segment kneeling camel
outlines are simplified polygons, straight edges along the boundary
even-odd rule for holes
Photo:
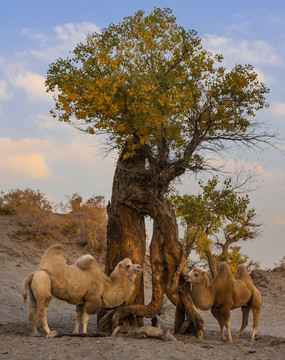
[[[38,333],[36,325],[37,313],[38,311],[38,320],[46,332],[48,337],[53,337],[57,335],[56,331],[51,332],[47,322],[47,310],[50,300],[54,297],[76,305],[76,321],[74,333],[78,333],[81,321],[83,324],[83,333],[87,333],[87,326],[91,315],[98,313],[101,307],[110,308],[120,306],[129,299],[134,288],[134,284],[137,274],[141,273],[142,269],[140,265],[132,263],[131,259],[126,258],[117,264],[114,270],[109,277],[104,274],[94,257],[90,255],[84,255],[78,259],[75,265],[67,265],[63,253],[63,248],[59,245],[52,245],[44,254],[39,269],[25,278],[22,287],[22,294],[25,301],[27,298],[27,288],[28,286],[30,296],[29,319],[33,329],[34,333]]]
[[[258,326],[258,322],[262,303],[260,291],[254,285],[251,278],[247,272],[246,268],[242,265],[238,266],[236,277],[234,278],[227,263],[224,262],[219,265],[217,274],[214,279],[210,282],[206,272],[197,268],[193,269],[188,275],[187,280],[192,284],[191,296],[195,305],[202,310],[210,310],[219,323],[221,331],[221,339],[225,341],[224,326],[227,328],[228,341],[231,342],[232,338],[230,328],[230,310],[241,307],[242,309],[242,324],[240,329],[236,336],[238,338],[247,325],[250,311],[252,308],[253,316],[253,330],[250,341],[254,341],[255,334]]]

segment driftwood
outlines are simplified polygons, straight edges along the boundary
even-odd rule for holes
[[[171,334],[169,330],[163,328],[161,323],[159,323],[157,327],[151,326],[134,327],[126,326],[117,326],[114,330],[112,334],[112,337],[116,335],[118,333],[125,333],[127,337],[128,336],[134,337],[137,338],[157,338],[168,341],[177,341],[177,339]]]

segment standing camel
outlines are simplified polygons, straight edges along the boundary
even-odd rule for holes
[[[255,334],[257,329],[260,312],[262,304],[261,295],[259,291],[254,285],[251,278],[247,272],[246,268],[242,265],[238,266],[236,278],[234,278],[227,263],[224,262],[219,265],[217,274],[211,282],[205,271],[195,268],[188,274],[187,279],[192,284],[191,296],[195,305],[202,310],[210,310],[219,323],[221,331],[221,339],[225,341],[224,326],[227,330],[228,342],[232,342],[232,338],[230,328],[230,310],[241,307],[242,309],[242,324],[240,329],[236,336],[238,338],[247,325],[250,310],[252,309],[253,315],[253,330],[250,341],[254,341]]]
[[[67,265],[63,253],[63,248],[59,245],[54,245],[47,249],[43,256],[39,269],[25,278],[22,287],[22,294],[25,301],[27,297],[27,288],[28,286],[30,297],[30,308],[29,319],[33,329],[34,333],[38,333],[36,325],[37,312],[38,310],[38,319],[46,332],[48,337],[53,337],[57,335],[56,331],[51,332],[47,322],[47,309],[52,296],[70,303],[77,305],[76,310],[76,322],[74,333],[78,333],[81,321],[83,324],[83,333],[87,333],[87,326],[91,315],[98,313],[101,307],[110,308],[119,306],[129,299],[134,289],[137,275],[143,271],[140,265],[132,263],[131,259],[126,258],[118,263],[114,270],[109,277],[104,274],[94,257],[90,255],[84,255],[78,259],[75,265]]]

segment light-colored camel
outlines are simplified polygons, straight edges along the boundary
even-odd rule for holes
[[[25,301],[27,298],[27,286],[29,290],[30,298],[29,319],[33,329],[34,333],[38,334],[36,325],[37,313],[38,311],[38,319],[49,337],[53,337],[57,335],[56,331],[51,332],[47,322],[47,309],[51,298],[55,297],[72,304],[76,304],[76,321],[74,333],[78,333],[81,321],[83,324],[83,333],[87,333],[87,327],[91,314],[97,314],[102,306],[109,308],[120,306],[129,299],[134,288],[134,284],[137,274],[141,273],[142,269],[140,265],[132,263],[131,259],[126,258],[117,264],[114,270],[109,277],[103,273],[94,257],[90,255],[84,255],[78,259],[75,265],[67,265],[63,253],[62,245],[52,245],[44,254],[39,269],[25,278],[22,287],[22,294]]]
[[[250,341],[254,341],[256,330],[258,326],[258,322],[262,303],[261,299],[261,295],[259,291],[254,285],[245,267],[242,265],[237,268],[237,276],[234,278],[227,263],[224,262],[219,265],[216,277],[210,282],[207,273],[200,269],[196,268],[189,273],[187,279],[192,285],[191,296],[195,305],[202,310],[210,310],[219,323],[221,331],[221,339],[225,341],[224,326],[227,329],[228,341],[231,342],[232,338],[230,330],[230,310],[241,307],[242,309],[242,324],[240,329],[236,336],[238,338],[247,325],[250,310],[252,309],[253,315],[253,330]]]

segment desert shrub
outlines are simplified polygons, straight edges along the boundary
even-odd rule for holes
[[[47,212],[51,212],[52,208],[52,204],[48,201],[45,195],[38,190],[32,190],[28,188],[24,190],[15,189],[8,192],[6,194],[1,190],[0,197],[0,213],[12,214],[18,212],[30,211],[31,209],[36,210],[34,209],[41,210]]]
[[[53,237],[55,232],[55,228],[52,219],[52,211],[53,207],[51,203],[41,191],[28,188],[24,190],[15,189],[10,191],[5,194],[3,191],[1,192],[0,213],[5,214],[16,214],[19,220],[19,224],[23,227],[24,231],[23,232],[30,238],[32,237],[37,239],[41,239],[46,241]]]
[[[94,196],[89,198],[85,203],[79,194],[75,193],[68,199],[68,203],[60,206],[66,214],[64,221],[61,225],[63,231],[75,238],[77,243],[81,245],[87,245],[98,248],[105,248],[106,244],[106,238],[107,216],[106,207],[103,196]]]
[[[21,233],[25,235],[27,239],[35,239],[47,243],[52,239],[59,239],[59,237],[66,236],[81,245],[88,245],[97,248],[104,248],[106,245],[106,236],[107,214],[103,196],[93,196],[84,203],[81,195],[75,194],[64,204],[55,205],[50,202],[43,193],[38,190],[27,189],[23,190],[16,189],[5,193],[1,190],[0,197],[0,214],[14,214],[18,217],[19,223],[22,227]],[[60,210],[61,214],[55,214],[53,209]]]

